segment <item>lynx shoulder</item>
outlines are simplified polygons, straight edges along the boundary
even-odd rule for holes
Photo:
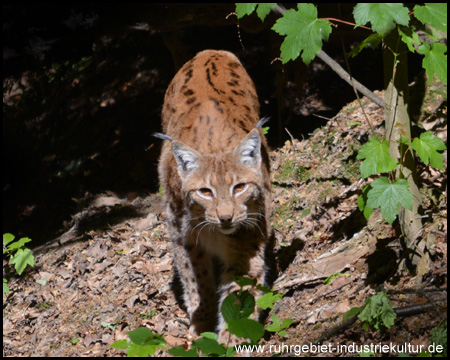
[[[182,285],[184,304],[191,321],[191,330],[197,333],[217,330],[223,339],[225,335],[224,322],[219,310],[223,299],[238,287],[233,278],[236,274],[255,278],[260,285],[264,283],[266,269],[264,255],[269,234],[270,200],[270,184],[268,146],[261,129],[257,127],[259,120],[259,105],[254,84],[236,56],[226,51],[207,50],[199,53],[179,70],[166,91],[162,113],[162,129],[168,140],[164,142],[159,163],[159,177],[167,207],[168,224],[174,257],[174,266]]]

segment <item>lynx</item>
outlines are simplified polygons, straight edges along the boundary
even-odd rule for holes
[[[220,340],[225,342],[230,340],[224,328],[224,322],[219,309],[226,296],[239,288],[234,280],[234,276],[241,275],[256,279],[258,284],[264,284],[266,269],[264,255],[269,234],[270,186],[268,147],[260,126],[259,105],[254,84],[236,56],[226,51],[205,50],[199,53],[179,70],[166,91],[162,113],[162,126],[165,136],[158,167],[160,183],[167,208],[168,225],[173,249],[175,270],[180,279],[183,290],[182,298],[191,322],[190,330],[198,334],[205,331],[218,331]]]

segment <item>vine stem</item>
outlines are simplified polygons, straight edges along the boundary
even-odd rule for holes
[[[355,23],[352,23],[344,20],[333,18],[327,17],[329,18],[322,18],[331,21],[337,22],[348,25],[355,27],[358,26]],[[367,30],[372,31],[372,29],[366,26],[362,25],[359,26],[359,27]]]

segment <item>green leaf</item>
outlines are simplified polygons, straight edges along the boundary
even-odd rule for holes
[[[439,79],[447,85],[447,58],[445,54],[447,52],[447,48],[444,44],[438,43],[432,43],[431,45],[425,42],[418,48],[418,52],[424,55],[423,63],[422,64],[428,76],[432,81],[435,73]]]
[[[245,318],[246,319],[233,320],[228,323],[228,331],[242,338],[250,338],[253,342],[257,342],[264,334],[264,326],[260,323],[254,320]]]
[[[379,34],[375,33],[369,36],[359,44],[355,46],[356,47],[352,49],[349,54],[350,57],[354,57],[358,54],[365,48],[368,46],[373,49],[378,46],[379,43],[381,42],[382,38]]]
[[[437,345],[441,345],[443,350],[443,351],[440,355],[444,357],[446,357],[447,349],[447,326],[446,322],[443,322],[436,327],[431,330],[430,346],[432,344]],[[438,354],[435,350],[434,354],[438,356]]]
[[[346,312],[346,313],[343,318],[344,321],[353,316],[359,313],[363,308],[364,307],[355,307]]]
[[[411,52],[415,53],[416,51],[415,45],[419,46],[421,43],[418,33],[412,28],[410,27],[399,27],[398,30],[399,34],[401,37],[402,41],[406,44],[408,48]]]
[[[245,286],[255,286],[257,281],[257,280],[252,278],[241,276],[236,276],[235,275],[234,280],[242,289]]]
[[[349,274],[335,273],[331,275],[324,280],[324,284],[329,285],[330,285],[332,280],[341,276],[345,276],[348,277],[351,275]]]
[[[157,349],[162,348],[166,348],[166,346],[164,343],[152,344],[140,345],[133,343],[129,343],[128,349],[127,352],[128,357],[147,357],[150,355],[154,355]]]
[[[243,17],[246,15],[250,15],[256,9],[257,3],[236,3],[236,11],[238,19],[239,19]]]
[[[431,164],[432,167],[442,170],[444,170],[443,159],[443,155],[436,151],[442,151],[446,149],[445,143],[439,138],[433,135],[431,131],[420,134],[420,138],[416,138],[412,141],[411,146],[416,152],[425,165]]]
[[[224,346],[220,345],[216,340],[208,338],[203,337],[198,339],[192,344],[192,349],[199,349],[201,350],[203,354],[208,355],[212,354],[217,355],[221,355],[225,354],[226,350]]]
[[[278,3],[259,3],[256,11],[259,18],[260,18],[263,22],[265,18],[270,12],[277,4]]]
[[[206,338],[218,341],[218,335],[216,333],[212,332],[204,332],[200,334],[202,336]]]
[[[226,297],[223,302],[221,306],[221,312],[226,322],[229,323],[230,321],[239,319],[239,306],[237,303],[237,295],[236,293],[232,293]]]
[[[425,6],[417,5],[414,8],[414,16],[423,24],[427,26],[430,25],[434,28],[443,32],[447,34],[447,3],[425,3]]]
[[[367,299],[363,311],[359,314],[358,318],[362,321],[367,323],[374,328],[379,331],[384,327],[388,329],[393,326],[396,318],[396,315],[393,309],[389,299],[384,291],[377,294]]]
[[[124,350],[128,349],[129,341],[125,339],[122,340],[118,340],[113,343],[114,344],[109,345],[113,348]]]
[[[368,207],[367,204],[367,195],[371,188],[370,184],[364,187],[362,192],[360,196],[358,198],[358,206],[359,210],[363,212],[364,216],[367,220],[369,219],[373,211],[373,208]]]
[[[3,233],[3,246],[5,246],[9,243],[14,240],[15,236],[9,233],[5,233],[4,235]]]
[[[285,295],[283,294],[276,293],[270,292],[269,292],[258,298],[256,302],[258,307],[261,309],[269,309],[267,308],[273,309],[275,303],[279,300]]]
[[[360,165],[361,174],[364,179],[374,174],[388,172],[394,169],[397,165],[396,160],[392,158],[389,154],[389,144],[387,140],[380,141],[377,137],[370,137],[369,142],[363,145],[360,149],[357,156],[358,159],[367,159]]]
[[[390,183],[389,179],[385,177],[382,177],[372,182],[370,191],[368,193],[367,205],[372,208],[380,207],[382,215],[390,224],[394,221],[399,211],[400,205],[412,211],[413,201],[413,196],[408,189],[409,185],[408,181],[404,179],[398,179],[393,182],[395,183]]]
[[[29,237],[25,237],[18,240],[19,241],[14,242],[8,246],[8,250],[11,251],[15,251],[18,249],[22,248],[26,243],[31,242],[31,239],[27,238]]]
[[[281,325],[281,328],[286,328],[288,327],[293,323],[294,319],[290,318],[286,318],[288,319],[284,319]]]
[[[164,338],[160,335],[159,334],[155,334],[151,331],[148,329],[144,327],[140,327],[136,329],[127,333],[129,337],[132,342],[139,345],[143,345],[147,344],[151,341],[156,340],[156,342],[160,342],[163,341],[164,343]]]
[[[409,10],[400,3],[358,3],[353,10],[356,26],[366,25],[369,21],[372,25],[372,30],[383,36],[387,35],[391,31],[395,28],[396,24],[408,26],[409,22]]]
[[[272,332],[277,332],[288,327],[292,324],[293,320],[293,319],[288,318],[281,321],[281,320],[276,314],[272,314],[272,324],[268,325],[265,329]],[[281,336],[282,336],[281,332],[277,334]]]
[[[255,310],[255,300],[253,296],[247,291],[243,291],[245,292],[240,293],[238,297],[239,305],[239,317],[240,319],[249,317]]]
[[[246,318],[254,312],[255,302],[254,297],[247,291],[239,293],[239,297],[236,293],[232,293],[225,298],[223,302],[221,307],[221,311],[226,322],[228,323],[233,320],[237,320],[239,319]]]
[[[4,295],[10,292],[10,290],[7,284],[7,281],[4,277],[3,279],[3,296],[6,296]]]
[[[19,249],[10,259],[10,265],[15,264],[15,268],[17,273],[21,275],[27,265],[34,266],[34,257],[32,252],[30,249],[24,248],[26,249]]]
[[[146,357],[155,353],[157,349],[162,348],[166,348],[166,343],[162,335],[155,334],[148,329],[143,327],[140,327],[127,333],[131,341],[127,343],[127,355],[131,357],[132,356]],[[124,346],[122,342],[119,346]]]
[[[287,10],[282,18],[277,20],[272,29],[281,35],[287,35],[281,46],[281,56],[283,64],[291,60],[295,60],[300,54],[305,64],[309,64],[321,50],[323,40],[327,41],[331,31],[331,25],[328,20],[317,18],[317,10],[315,6],[311,4],[298,4],[298,11],[293,9]]]
[[[181,346],[177,346],[173,348],[168,350],[169,354],[173,355],[171,356],[186,357],[199,357],[199,356],[198,352],[194,349],[187,350]]]
[[[229,346],[228,348],[227,346],[225,357],[234,357],[235,353],[236,355],[236,350],[234,346]]]
[[[236,3],[236,12],[238,19],[242,18],[243,16],[252,14],[253,13],[255,9],[258,16],[263,22],[265,18],[270,12],[277,4],[278,3]]]
[[[272,319],[272,324],[266,326],[266,330],[273,332],[276,332],[282,329],[281,324],[281,319],[275,314],[273,314],[271,315]]]
[[[74,345],[75,345],[81,340],[78,338],[73,338],[75,339],[70,339],[69,342]]]

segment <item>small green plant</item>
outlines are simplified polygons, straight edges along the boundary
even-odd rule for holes
[[[225,298],[220,309],[226,323],[227,330],[238,337],[243,339],[243,344],[245,344],[244,339],[249,339],[254,343],[261,339],[264,334],[265,330],[277,333],[281,338],[287,334],[285,329],[291,325],[293,320],[289,319],[282,320],[275,314],[272,315],[272,323],[265,327],[262,324],[251,318],[256,306],[261,309],[273,309],[275,303],[284,296],[276,292],[267,287],[256,285],[256,280],[245,277],[236,277],[236,281],[240,288],[237,292],[232,293]],[[235,349],[224,344],[218,343],[217,335],[213,333],[204,333],[202,338],[195,341],[189,351],[180,346],[170,350],[169,353],[175,356],[199,356],[198,350],[203,354],[209,356],[231,356],[235,354]],[[244,287],[250,287],[265,292],[256,302],[253,296],[248,290],[244,290]]]
[[[180,346],[175,347],[169,350],[169,353],[174,356],[187,357],[199,357],[199,351],[204,355],[211,357],[224,356],[228,357],[233,356],[236,352],[233,347],[228,347],[224,344],[219,344],[217,334],[210,332],[206,332],[201,334],[202,337],[194,341],[189,351]]]
[[[435,350],[439,344],[443,350],[444,351],[440,352],[436,352],[435,356],[443,357],[447,357],[447,323],[448,322],[444,321],[436,327],[431,330],[431,334],[430,345],[434,345]]]
[[[272,323],[265,327],[260,323],[250,318],[254,312],[256,306],[261,309],[273,309],[275,303],[284,296],[266,287],[256,285],[256,280],[244,277],[238,277],[235,279],[240,288],[237,292],[232,293],[225,298],[220,309],[226,322],[226,328],[231,333],[242,339],[244,345],[245,339],[249,339],[254,343],[261,339],[264,334],[265,330],[276,333],[282,338],[287,334],[286,330],[292,323],[294,319],[286,319],[282,320],[276,315],[272,313]],[[117,349],[127,350],[127,356],[144,356],[153,355],[158,348],[166,348],[166,343],[164,339],[161,335],[155,334],[145,328],[139,328],[128,333],[130,340],[118,340],[110,346]],[[235,348],[226,344],[219,343],[217,334],[210,332],[203,332],[201,337],[193,342],[190,349],[186,349],[182,346],[178,346],[167,350],[172,356],[193,357],[198,357],[200,354],[211,357],[228,357],[233,356],[236,352]],[[252,287],[258,290],[266,293],[256,301],[248,290],[244,290],[244,288]]]
[[[69,341],[72,345],[76,345],[80,340],[79,338],[72,338],[74,339],[70,339]]]
[[[341,276],[351,277],[350,276],[350,274],[349,274],[336,273],[331,275],[324,280],[324,284],[327,285],[331,285],[332,280],[337,278]]]
[[[287,335],[287,331],[286,329],[292,324],[293,320],[293,319],[289,318],[282,320],[275,314],[271,315],[272,320],[272,324],[267,325],[265,328],[268,331],[276,333],[277,335],[281,337],[285,337]]]
[[[344,316],[344,321],[350,317],[359,313],[358,318],[362,321],[364,331],[370,327],[380,331],[392,327],[397,316],[393,309],[389,299],[384,290],[366,299],[365,304],[361,307],[355,307],[348,311]]]
[[[358,159],[364,159],[360,167],[362,177],[367,178],[373,175],[384,173],[388,173],[389,177],[382,176],[375,180],[364,188],[362,193],[358,199],[358,204],[359,208],[368,220],[374,208],[380,208],[383,216],[391,225],[399,213],[401,206],[412,211],[413,201],[413,195],[408,189],[410,185],[406,179],[395,179],[396,168],[403,165],[390,156],[389,151],[389,144],[387,140],[381,140],[375,137],[370,137],[369,142],[362,146],[357,156]],[[425,165],[430,165],[440,170],[444,170],[443,159],[443,155],[438,152],[446,149],[444,142],[429,131],[421,134],[419,138],[414,138],[412,141],[402,137],[398,142],[402,154],[414,150]]]
[[[9,264],[14,266],[15,270],[19,276],[21,275],[25,269],[27,265],[34,266],[34,257],[32,251],[24,246],[24,245],[32,240],[26,237],[25,237],[18,240],[14,242],[15,236],[9,233],[5,233],[3,236],[3,255],[9,257]],[[7,279],[3,278],[3,296],[8,293],[9,293],[10,289],[9,290]]]
[[[129,340],[117,340],[110,346],[117,349],[126,350],[127,355],[130,357],[147,357],[150,355],[154,355],[157,349],[167,348],[166,342],[162,335],[156,334],[144,327],[140,327],[132,331],[128,332]]]

